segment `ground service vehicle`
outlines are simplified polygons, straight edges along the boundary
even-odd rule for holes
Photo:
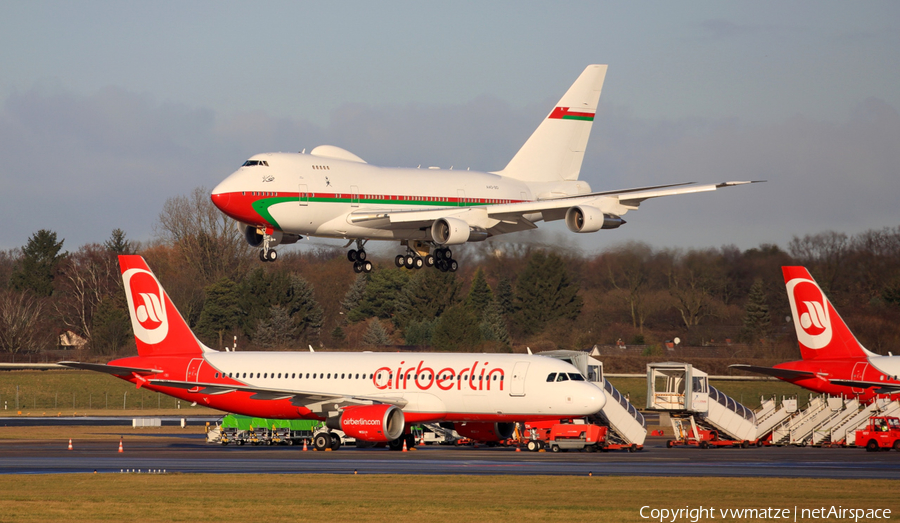
[[[585,423],[578,420],[574,422],[563,420],[555,422],[526,422],[524,433],[527,439],[526,448],[530,451],[538,451],[545,448],[553,452],[558,452],[572,449],[581,450],[587,450],[588,452],[627,449],[630,453],[639,450],[643,447],[635,444],[630,445],[614,444],[609,441],[609,427]]]
[[[866,450],[872,452],[880,449],[887,450],[893,449],[900,450],[900,418],[883,416],[874,416],[869,419],[868,425],[864,428],[856,431],[856,444],[859,448],[865,446]]]

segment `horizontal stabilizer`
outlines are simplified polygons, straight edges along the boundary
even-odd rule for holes
[[[836,379],[834,380],[829,380],[833,385],[844,386],[861,389],[868,389],[874,387],[879,387],[874,392],[878,394],[900,393],[900,384],[895,383],[873,382],[869,381],[845,380]]]
[[[57,364],[67,367],[106,373],[121,376],[127,376],[133,373],[139,375],[145,375],[158,374],[165,371],[158,369],[150,369],[110,365],[104,364],[88,363],[68,361],[62,361]]]
[[[734,364],[729,366],[730,368],[767,375],[786,380],[806,378],[811,378],[817,376],[813,372],[767,367],[758,366],[743,364]]]

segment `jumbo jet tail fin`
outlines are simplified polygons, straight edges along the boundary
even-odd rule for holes
[[[863,358],[874,355],[863,347],[853,334],[805,267],[782,267],[785,283],[802,358],[808,360],[855,358]]]
[[[589,65],[504,169],[496,174],[524,181],[552,182],[557,181],[572,181],[578,179],[585,151],[607,69],[607,65]]]
[[[120,255],[118,258],[139,356],[190,355],[197,355],[212,350],[205,346],[196,338],[143,258],[137,255]]]

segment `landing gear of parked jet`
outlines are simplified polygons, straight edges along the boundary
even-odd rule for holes
[[[371,261],[367,261],[367,254],[364,247],[366,240],[362,239],[355,239],[357,249],[350,249],[347,254],[348,261],[353,262],[353,268],[356,273],[360,273],[364,272],[368,273],[372,271],[374,266]]]

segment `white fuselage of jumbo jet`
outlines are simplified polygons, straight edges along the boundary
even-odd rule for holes
[[[585,181],[525,182],[490,173],[465,170],[419,169],[379,167],[356,161],[293,153],[266,153],[254,156],[213,190],[212,197],[217,206],[239,221],[260,228],[268,226],[287,233],[336,238],[368,238],[386,240],[431,240],[427,227],[435,217],[423,216],[417,221],[410,211],[430,211],[444,207],[443,216],[458,217],[471,226],[489,230],[503,227],[503,219],[488,217],[487,207],[589,193],[591,188]],[[408,227],[392,224],[389,215],[403,212]],[[540,221],[541,213],[535,213],[530,221]]]

